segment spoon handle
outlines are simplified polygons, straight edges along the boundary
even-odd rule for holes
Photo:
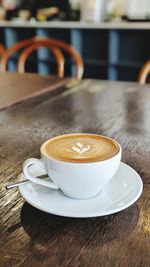
[[[6,190],[12,189],[22,185],[24,185],[28,183],[32,183],[31,182],[30,180],[24,180],[17,183],[11,184],[5,186]],[[38,176],[37,178],[42,178],[40,179],[44,178],[48,178],[47,177],[46,173],[45,175]]]

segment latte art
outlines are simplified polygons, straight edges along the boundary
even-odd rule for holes
[[[64,135],[52,139],[47,142],[44,149],[47,155],[57,160],[68,162],[86,162],[84,163],[93,162],[105,160],[114,156],[119,152],[119,148],[116,142],[106,137],[101,136],[92,134],[71,134],[69,135]]]
[[[72,146],[70,150],[67,151],[72,152],[70,151],[75,152],[79,155],[81,155],[86,152],[90,150],[91,150],[91,145],[88,145],[84,146],[84,144],[78,142],[77,144],[76,142],[76,144]]]
[[[74,144],[71,148],[66,150],[66,152],[75,153],[77,154],[75,155],[73,155],[77,158],[81,157],[82,158],[86,157],[86,154],[93,153],[91,154],[95,153],[99,153],[101,149],[101,147],[99,145],[95,144],[87,144],[85,145],[79,142],[78,142]]]

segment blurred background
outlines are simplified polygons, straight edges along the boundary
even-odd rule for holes
[[[36,36],[50,37],[65,41],[73,46],[79,52],[83,59],[85,68],[84,74],[84,78],[90,78],[114,80],[136,81],[138,76],[139,71],[145,61],[150,58],[150,0],[60,0],[0,0],[0,43],[7,48],[16,42]],[[43,74],[48,74],[50,70],[49,66],[54,64],[53,60],[48,56],[48,52],[41,49],[32,56],[27,72],[37,72]],[[9,71],[15,71],[15,55],[9,65]],[[71,66],[69,58],[66,64],[67,72],[69,76],[73,70]]]

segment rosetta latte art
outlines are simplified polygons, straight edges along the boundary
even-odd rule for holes
[[[74,144],[71,148],[66,150],[66,151],[70,152],[74,152],[77,154],[77,158],[78,157],[84,156],[82,155],[90,152],[92,153],[95,152],[95,153],[99,151],[100,149],[100,147],[95,145],[96,146],[88,144],[85,145],[79,142],[78,142]]]

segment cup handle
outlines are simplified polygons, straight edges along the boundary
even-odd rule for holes
[[[40,178],[36,178],[31,175],[30,174],[28,169],[30,166],[36,164],[34,165],[38,165],[43,169],[45,169],[43,164],[42,160],[34,158],[30,158],[26,160],[23,164],[23,173],[26,178],[31,181],[37,184],[41,185],[54,189],[58,189],[58,187],[54,182],[50,182],[43,180],[38,179]]]

